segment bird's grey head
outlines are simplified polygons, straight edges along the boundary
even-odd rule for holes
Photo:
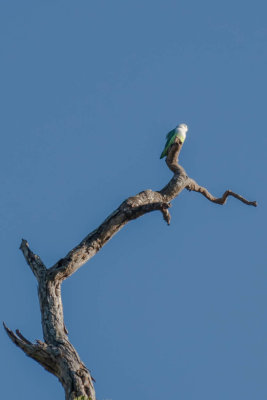
[[[186,133],[188,130],[188,126],[184,123],[180,124],[177,126],[177,127],[184,130]]]

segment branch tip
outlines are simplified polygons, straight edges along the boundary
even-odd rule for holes
[[[32,252],[27,241],[28,240],[23,239],[22,238],[20,247],[19,247],[23,254],[25,259],[36,277],[38,279],[40,275],[41,275],[43,271],[46,271],[46,268],[39,256]]]
[[[10,329],[7,326],[3,321],[3,325],[6,332],[10,339],[11,339],[16,345],[18,340],[19,340],[15,333]]]
[[[15,331],[17,336],[24,342],[29,345],[32,345],[32,343],[24,337],[18,329],[16,329],[16,331]]]
[[[169,203],[163,203],[161,209],[161,213],[162,211],[163,218],[166,222],[169,226],[170,225],[171,217],[171,216],[168,210],[171,206],[171,204]]]
[[[22,247],[26,247],[29,248],[29,244],[28,244],[27,240],[26,240],[22,238],[21,243],[19,249],[21,250],[24,248]]]

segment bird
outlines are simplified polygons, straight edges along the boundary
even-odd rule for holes
[[[162,153],[161,154],[160,159],[161,159],[167,156],[168,150],[170,147],[174,142],[177,136],[181,142],[182,143],[185,141],[187,132],[188,130],[188,126],[184,123],[182,123],[178,125],[166,135],[166,142],[165,147]]]

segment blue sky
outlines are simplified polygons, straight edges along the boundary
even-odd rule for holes
[[[229,188],[260,204],[258,208],[249,207],[231,198],[224,207],[210,203],[199,194],[184,192],[173,202],[171,227],[166,226],[159,213],[153,213],[127,225],[88,263],[63,284],[64,315],[70,339],[95,378],[98,400],[174,399],[193,400],[261,400],[266,399],[266,170],[266,134],[267,6],[265,1],[134,1],[12,1],[2,0],[0,10],[1,91],[0,205],[1,221],[1,317],[12,330],[18,328],[29,340],[42,339],[36,283],[18,248],[23,236],[49,267],[62,257],[88,233],[99,225],[125,198],[145,189],[161,189],[172,176],[159,156],[165,143],[165,134],[180,121],[189,124],[188,137],[179,159],[189,175],[217,196]],[[2,328],[0,335],[2,354],[0,364],[1,375],[4,380],[1,391],[3,397],[35,399],[64,398],[63,390],[56,379],[12,345]]]

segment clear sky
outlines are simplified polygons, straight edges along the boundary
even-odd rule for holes
[[[257,209],[245,205],[232,198],[222,207],[211,203],[199,194],[184,191],[173,203],[171,227],[165,224],[160,213],[153,213],[127,225],[88,263],[63,284],[64,315],[70,339],[94,377],[98,400],[177,400],[266,400],[266,195],[266,137],[267,1],[120,0],[104,1],[1,0],[0,9],[0,50],[1,54],[0,119],[1,144],[0,153],[1,317],[12,330],[18,328],[29,340],[42,339],[36,283],[18,248],[23,236],[49,268],[106,218],[125,198],[146,189],[161,189],[172,176],[159,156],[165,143],[165,134],[178,123],[185,122],[189,125],[188,136],[179,160],[190,176],[219,196],[228,188],[260,203]],[[1,396],[31,400],[64,399],[64,393],[59,382],[12,344],[1,328]]]

